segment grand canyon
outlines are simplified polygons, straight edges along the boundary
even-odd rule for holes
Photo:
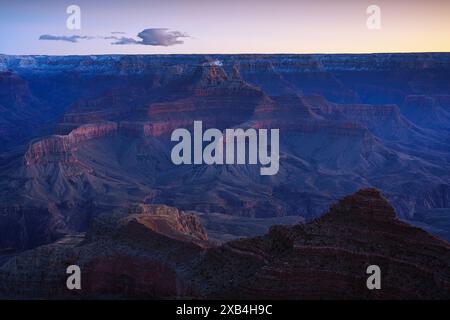
[[[103,55],[81,56],[0,56],[0,298],[55,298],[320,299],[450,299],[450,53],[401,53],[395,54],[227,55]],[[202,121],[204,128],[280,129],[279,170],[276,175],[260,175],[260,167],[248,164],[219,165],[174,165],[171,160],[171,133],[178,128],[192,129],[193,121]],[[66,288],[66,267],[80,265],[84,287],[72,292]],[[366,267],[377,264],[383,272],[382,290],[366,289]]]

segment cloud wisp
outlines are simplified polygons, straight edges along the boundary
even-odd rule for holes
[[[59,41],[63,41],[67,42],[76,43],[80,40],[89,40],[94,39],[94,37],[88,36],[73,35],[69,36],[60,36],[52,35],[44,34],[46,35],[41,35],[39,38],[39,40],[46,40]]]
[[[76,43],[80,40],[90,40],[94,39],[113,40],[112,45],[138,45],[161,46],[172,46],[178,44],[183,44],[184,42],[183,38],[191,38],[188,34],[177,31],[171,31],[166,28],[149,28],[144,30],[137,34],[138,39],[118,35],[126,34],[123,32],[111,32],[111,35],[107,36],[102,36],[96,37],[79,35],[63,36],[51,35],[47,34],[39,36],[39,40],[45,40],[62,41]]]

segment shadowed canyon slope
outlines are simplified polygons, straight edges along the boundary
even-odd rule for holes
[[[0,249],[5,252],[15,252],[52,242],[68,234],[85,232],[96,217],[142,204],[159,204],[199,213],[208,219],[207,214],[236,216],[236,223],[251,218],[270,218],[272,222],[285,221],[293,216],[309,221],[326,211],[333,202],[361,188],[374,187],[382,191],[395,208],[400,218],[408,220],[443,238],[450,239],[450,97],[450,54],[418,54],[333,55],[115,56],[0,56],[0,140],[0,190],[2,194],[0,213]],[[259,165],[193,166],[174,166],[170,158],[172,130],[181,127],[192,130],[193,120],[202,120],[205,128],[280,128],[280,170],[276,176],[259,176]],[[223,230],[224,218],[209,220],[207,226],[215,231]],[[233,236],[255,235],[250,232]],[[268,228],[265,222],[261,232]]]
[[[36,298],[184,298],[285,299],[448,299],[450,295],[450,244],[397,219],[393,207],[375,189],[364,189],[335,203],[325,215],[308,223],[291,226],[273,226],[267,234],[259,237],[237,240],[218,245],[209,240],[196,215],[187,214],[175,208],[162,205],[140,205],[121,212],[110,213],[96,219],[85,237],[67,237],[55,243],[27,251],[12,258],[0,267],[0,294],[12,298],[23,297]],[[76,264],[82,268],[83,288],[77,292],[65,290],[66,266]],[[366,286],[366,268],[374,263],[382,269],[382,290],[368,290]]]

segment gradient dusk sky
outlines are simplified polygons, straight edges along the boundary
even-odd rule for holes
[[[0,54],[48,54],[52,55],[91,54],[220,53],[361,53],[384,52],[450,52],[450,0],[432,0],[426,1],[408,0],[345,0],[341,1],[323,0],[310,1],[294,0],[171,0],[87,1],[83,0],[59,1],[54,0],[14,1],[0,0]],[[81,30],[69,30],[66,26],[67,17],[66,8],[70,5],[78,5],[81,9]],[[369,16],[366,12],[368,5],[378,5],[381,10],[381,30],[369,30],[365,22]],[[145,29],[141,37],[136,36]]]

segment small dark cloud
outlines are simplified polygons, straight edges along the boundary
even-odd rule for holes
[[[119,37],[111,44],[120,45],[124,45],[135,44],[155,46],[170,46],[184,43],[183,38],[189,38],[190,36],[184,33],[177,31],[170,31],[166,28],[150,28],[144,30],[137,35],[140,40],[128,37]]]
[[[113,32],[110,33],[112,34],[126,34],[126,32],[117,31],[113,31]]]
[[[94,39],[94,37],[86,36],[75,35],[67,36],[61,36],[51,35],[45,34],[47,35],[41,35],[39,38],[39,40],[46,40],[59,41],[63,41],[75,43],[79,41],[77,40],[89,40]]]

